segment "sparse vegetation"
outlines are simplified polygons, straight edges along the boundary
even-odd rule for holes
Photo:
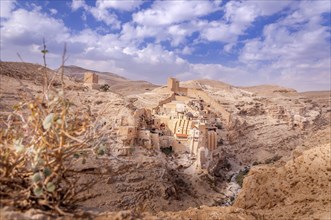
[[[245,177],[248,173],[249,172],[249,168],[244,168],[244,169],[239,171],[239,172],[235,178],[236,181],[241,188],[243,184],[243,181]]]
[[[104,84],[100,86],[100,91],[106,92],[110,91],[110,86],[108,84]]]
[[[266,160],[265,161],[264,163],[266,164],[270,164],[275,162],[282,158],[282,156],[277,155],[273,156],[273,157]]]
[[[162,148],[161,149],[162,152],[167,155],[171,155],[173,152],[173,150],[171,146],[170,147],[166,147]]]
[[[88,189],[94,184],[93,180],[86,182],[79,181],[79,172],[74,170],[74,163],[84,163],[87,152],[92,145],[95,135],[92,125],[92,118],[87,108],[82,107],[77,108],[66,98],[63,87],[60,91],[55,91],[44,74],[45,79],[44,83],[48,83],[43,87],[46,89],[41,97],[33,98],[25,98],[25,101],[17,104],[7,119],[1,122],[0,139],[0,183],[1,195],[0,206],[13,206],[22,210],[33,208],[56,211],[59,214],[66,214],[64,210],[74,206],[78,202],[89,197],[81,197],[80,193]],[[62,75],[62,85],[64,84]],[[97,153],[101,152],[100,148]]]
[[[219,129],[221,129],[219,130],[223,129],[223,126],[221,122],[216,122],[215,126]]]

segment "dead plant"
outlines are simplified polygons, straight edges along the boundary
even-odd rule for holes
[[[6,120],[2,122],[4,128],[0,132],[0,206],[13,206],[21,210],[32,208],[55,211],[60,214],[67,214],[63,210],[70,208],[79,201],[86,199],[86,197],[81,197],[80,193],[92,187],[95,181],[83,182],[79,180],[79,172],[74,172],[73,167],[74,163],[83,162],[88,154],[87,151],[93,152],[92,145],[95,141],[98,135],[93,127],[93,119],[88,108],[74,106],[66,97],[63,85],[61,90],[57,91],[49,84],[42,86],[46,89],[41,97],[32,97],[18,104],[14,107],[13,111]],[[65,49],[64,52],[62,66],[63,69],[65,58]],[[44,83],[49,83],[49,78],[44,75],[46,79]],[[44,46],[44,65],[46,65]],[[62,72],[61,81],[64,86],[63,76]]]

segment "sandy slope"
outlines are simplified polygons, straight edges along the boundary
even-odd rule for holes
[[[190,208],[184,211],[172,212],[160,212],[155,215],[145,213],[137,215],[133,212],[119,212],[105,213],[96,219],[129,219],[137,217],[145,219],[200,219],[277,219],[331,219],[331,145],[327,144],[303,152],[301,155],[289,161],[283,166],[278,167],[263,165],[252,168],[248,175],[244,180],[244,186],[233,206],[229,207],[212,207],[202,206],[198,208]]]
[[[328,144],[303,152],[301,156],[287,162],[284,166],[276,168],[275,167],[259,166],[253,168],[245,179],[243,188],[233,206],[256,211],[269,219],[327,219],[331,217],[331,153],[330,144]]]
[[[84,73],[88,71],[91,72],[98,74],[99,78],[99,84],[108,84],[110,87],[110,91],[119,94],[123,95],[127,95],[138,94],[146,92],[158,87],[158,86],[146,81],[138,81],[130,80],[126,78],[113,73],[107,72],[100,72],[92,70],[90,70],[75,66],[65,66],[64,69],[65,74],[78,80],[78,81],[82,81],[83,79]]]

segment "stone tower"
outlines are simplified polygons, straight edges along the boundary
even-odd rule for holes
[[[84,75],[84,84],[94,84],[92,83],[98,84],[98,75],[94,73],[90,72],[86,72]]]
[[[87,86],[92,89],[99,89],[100,86],[98,84],[98,75],[92,72],[86,72],[84,75],[84,85]]]
[[[179,81],[178,81],[174,78],[168,78],[168,81],[167,86],[169,90],[176,93],[179,92]]]

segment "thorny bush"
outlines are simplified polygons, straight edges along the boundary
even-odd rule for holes
[[[1,123],[0,138],[0,206],[6,205],[13,206],[22,210],[32,208],[37,208],[45,210],[52,210],[64,215],[63,207],[70,207],[79,201],[86,199],[79,194],[94,185],[93,181],[87,182],[79,181],[79,174],[72,169],[73,163],[84,162],[89,147],[93,144],[94,134],[93,129],[91,125],[92,119],[87,108],[78,108],[74,106],[64,97],[63,90],[60,92],[53,91],[44,101],[40,99],[35,99],[21,103],[15,106],[13,112]]]

